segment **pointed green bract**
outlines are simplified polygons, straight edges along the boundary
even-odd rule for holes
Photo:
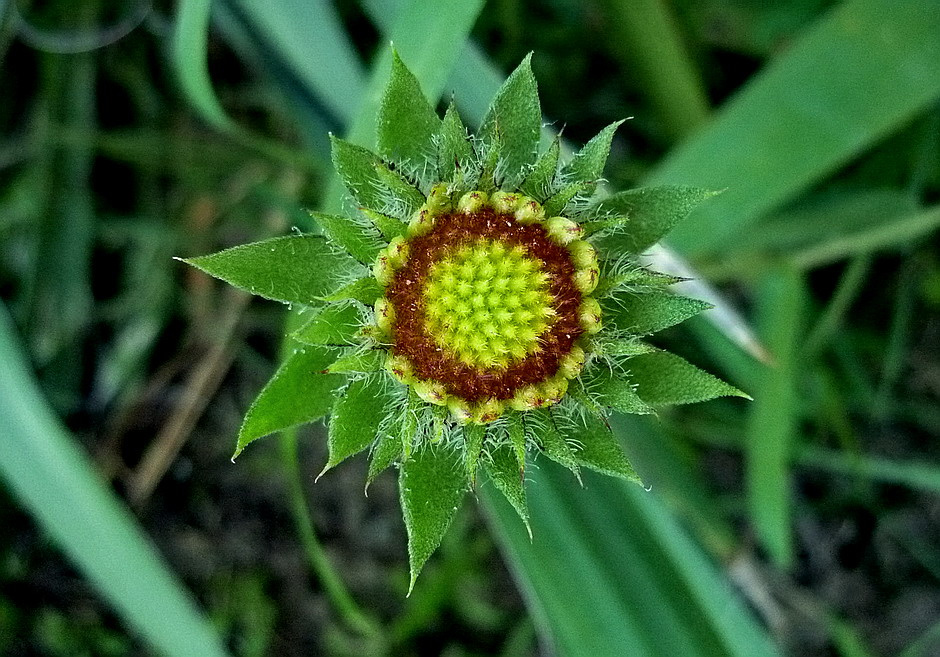
[[[458,451],[436,446],[425,446],[414,452],[401,468],[399,484],[401,502],[408,538],[408,546],[411,575],[409,594],[424,564],[439,545],[456,512],[469,485]]]
[[[317,212],[310,212],[310,215],[321,228],[328,239],[343,249],[359,262],[365,264],[370,264],[374,261],[384,244],[380,237],[370,229],[356,223],[348,217]]]
[[[636,189],[617,193],[598,202],[591,211],[600,218],[609,215],[628,216],[631,221],[621,230],[598,239],[598,246],[608,253],[641,252],[656,243],[703,201],[719,193],[701,188],[684,186],[660,186]]]
[[[676,295],[663,291],[651,289],[640,293],[621,294],[602,302],[604,321],[618,329],[641,335],[654,333],[677,324],[712,307],[708,302]]]
[[[336,358],[337,350],[325,347],[299,346],[291,351],[283,363],[252,404],[247,413],[240,429],[234,458],[252,441],[275,432],[319,419],[328,413],[333,403],[333,394],[345,382],[342,376],[323,374],[323,370]]]
[[[595,345],[595,352],[600,355],[613,357],[634,356],[652,352],[656,350],[654,347],[639,340],[634,338],[626,338],[600,342]]]
[[[381,435],[372,453],[366,480],[366,488],[384,471],[401,458],[403,454],[401,438],[397,435],[392,433],[386,433]]]
[[[421,193],[396,173],[390,170],[377,155],[366,149],[331,135],[332,155],[333,163],[348,192],[358,204],[376,211],[405,219],[424,201]]]
[[[367,208],[360,208],[360,211],[368,218],[369,218],[385,239],[386,241],[390,241],[396,237],[404,236],[408,227],[404,222],[397,218],[374,211]]]
[[[624,121],[620,120],[613,123],[606,127],[585,145],[562,170],[561,175],[563,179],[582,182],[596,182],[602,177],[605,164],[608,158],[613,137],[617,129]]]
[[[385,355],[383,351],[379,350],[367,350],[369,351],[357,352],[345,355],[337,359],[325,369],[330,373],[347,373],[352,372],[367,373],[380,371],[383,367],[385,362]]]
[[[558,172],[558,165],[560,154],[560,138],[557,134],[549,147],[539,158],[520,186],[520,190],[525,194],[534,198],[542,204],[554,193],[555,178]]]
[[[486,433],[486,429],[484,425],[472,423],[467,425],[463,429],[463,433],[466,447],[465,458],[465,462],[468,478],[471,484],[475,483],[477,469]]]
[[[213,254],[186,259],[182,261],[234,286],[261,297],[286,303],[297,303],[307,305],[317,305],[319,297],[327,293],[336,282],[336,276],[351,270],[353,263],[349,258],[337,253],[327,245],[323,237],[308,235],[290,235],[234,247]]]
[[[362,451],[374,441],[380,424],[387,412],[387,407],[390,401],[390,394],[384,380],[375,376],[354,381],[339,393],[330,417],[328,442],[329,450],[329,459],[324,471],[335,466],[347,458]]]
[[[525,457],[527,440],[523,421],[522,414],[517,412],[511,412],[506,416],[508,431],[508,435],[520,469],[525,470]]]
[[[525,525],[530,537],[532,536],[524,486],[523,474],[512,448],[504,445],[490,450],[488,455],[483,461],[483,466],[489,478],[497,489],[502,493],[511,504]]]
[[[627,362],[630,380],[637,386],[636,391],[644,401],[653,406],[674,405],[700,402],[724,396],[737,396],[751,399],[748,395],[727,383],[689,363],[677,355],[664,351],[657,351],[632,358]]]
[[[575,457],[580,465],[604,474],[618,477],[637,483],[641,483],[640,479],[608,426],[598,418],[592,415],[586,415],[583,423],[579,422],[572,425],[564,425],[560,428],[567,439],[580,447],[574,450]]]
[[[358,301],[367,306],[372,306],[378,298],[382,296],[383,289],[374,277],[370,276],[352,282],[343,286],[324,297],[324,301],[339,301],[349,299]]]
[[[544,202],[544,210],[547,216],[563,214],[565,209],[577,196],[592,192],[596,186],[596,182],[572,182]]]
[[[442,181],[455,181],[458,175],[465,170],[473,156],[473,150],[468,137],[467,130],[459,116],[455,105],[452,101],[445,114],[436,139],[438,146],[438,158],[439,176]]]
[[[542,451],[547,457],[569,469],[580,480],[580,470],[578,462],[573,451],[557,428],[551,409],[537,409],[532,412],[532,419],[533,433],[541,445]]]
[[[637,393],[633,384],[627,379],[612,372],[608,369],[597,368],[590,374],[585,374],[585,385],[590,391],[596,401],[619,412],[630,414],[651,414],[655,411],[651,406],[641,399]]]
[[[500,155],[499,171],[504,177],[503,185],[508,189],[517,186],[521,179],[521,175],[535,160],[539,140],[542,119],[536,81],[531,70],[531,53],[523,61],[500,88],[485,115],[480,128],[479,136],[488,144],[497,144]]]
[[[418,81],[402,62],[397,52],[393,48],[391,75],[380,106],[377,121],[377,142],[379,154],[385,158],[393,161],[410,173],[420,171],[434,154],[432,137],[440,130],[441,120],[425,98]]]
[[[340,305],[336,304],[327,306],[315,312],[314,316],[302,327],[293,333],[292,337],[298,341],[310,345],[352,345],[358,342],[356,335],[363,323],[362,311],[353,304],[347,303]]]

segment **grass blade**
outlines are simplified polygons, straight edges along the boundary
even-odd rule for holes
[[[0,379],[0,468],[0,475],[15,497],[59,547],[109,601],[128,625],[146,639],[157,651],[172,657],[188,657],[195,654],[207,657],[222,657],[227,654],[183,587],[170,572],[124,505],[96,475],[88,458],[53,415],[34,382],[4,306],[0,305],[0,359],[5,373]]]
[[[215,94],[209,77],[206,58],[207,54],[207,42],[211,0],[182,0],[179,5],[177,20],[173,35],[171,47],[171,56],[181,88],[203,119],[218,129],[231,130],[234,125],[221,106]]]

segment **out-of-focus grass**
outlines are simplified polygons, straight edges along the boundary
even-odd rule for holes
[[[503,0],[483,4],[471,42],[462,43],[476,8],[468,4],[437,13],[421,1],[269,2],[183,0],[178,7],[158,6],[137,30],[112,43],[108,29],[134,14],[91,2],[0,5],[1,83],[12,90],[0,98],[0,293],[13,312],[43,393],[119,485],[131,483],[143,449],[164,451],[163,431],[122,439],[141,407],[176,421],[200,407],[181,377],[234,363],[207,415],[231,426],[272,365],[281,316],[269,306],[224,307],[204,279],[175,270],[168,259],[308,226],[300,208],[338,202],[328,186],[328,128],[366,142],[391,38],[432,95],[455,93],[465,120],[476,124],[505,72],[532,48],[547,120],[567,120],[565,134],[576,143],[610,121],[634,114],[616,139],[608,174],[612,187],[662,180],[729,188],[675,235],[673,243],[757,325],[775,362],[768,368],[744,354],[708,323],[697,319],[662,338],[694,362],[710,362],[758,399],[753,403],[719,401],[670,411],[654,421],[614,420],[651,492],[588,478],[586,491],[546,466],[532,475],[533,544],[483,487],[479,493],[543,641],[554,641],[562,654],[622,654],[625,642],[638,654],[879,653],[931,654],[938,633],[924,619],[939,605],[936,505],[940,476],[936,461],[940,260],[936,255],[940,174],[940,24],[931,2],[858,0],[837,4],[807,0],[772,7],[746,0],[631,4],[561,0],[539,7]],[[333,654],[419,654],[431,634],[462,655],[475,640],[441,629],[455,618],[471,634],[506,633],[502,654],[533,654],[533,622],[500,616],[481,559],[491,541],[468,517],[460,521],[408,603],[366,594],[356,570],[339,569],[366,615],[384,620],[378,641],[365,642],[327,621],[310,630]],[[0,653],[42,644],[49,654],[118,653],[128,645],[111,625],[92,632],[61,602],[17,609],[35,551],[0,539]],[[297,612],[279,605],[272,568],[226,574],[227,564],[209,580],[189,580],[237,655],[294,654],[278,639]],[[314,505],[327,564],[352,564],[354,556]],[[197,479],[219,467],[184,445],[171,479],[193,462]],[[288,459],[297,473],[294,502],[309,494],[302,473],[319,468],[299,451]],[[93,43],[89,52],[57,56],[29,45]],[[239,326],[218,349],[202,349],[220,324]],[[69,555],[77,535],[60,519],[54,532]],[[656,77],[654,46],[670,52],[668,76]],[[404,574],[385,564],[384,589],[402,585]],[[134,404],[157,390],[166,408]],[[248,460],[234,467],[264,487]],[[177,487],[161,484],[155,495],[172,500]],[[228,452],[228,437],[199,435],[202,444],[219,441]],[[302,512],[301,538],[316,541]],[[324,597],[314,583],[307,601]]]

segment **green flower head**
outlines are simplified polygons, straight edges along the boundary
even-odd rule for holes
[[[333,137],[333,163],[349,194],[345,214],[311,213],[321,233],[274,238],[186,261],[257,295],[295,305],[301,324],[291,333],[288,357],[250,408],[240,432],[236,454],[257,437],[329,415],[329,459],[324,472],[361,451],[370,451],[369,483],[386,468],[397,466],[402,507],[409,540],[412,582],[441,539],[465,493],[474,486],[480,470],[504,494],[528,526],[524,479],[526,463],[541,454],[580,475],[581,468],[639,481],[606,421],[611,412],[648,414],[663,406],[744,393],[646,341],[646,337],[707,309],[706,303],[672,294],[667,288],[678,279],[643,268],[637,258],[711,192],[689,187],[644,188],[603,196],[598,187],[618,122],[607,127],[564,164],[557,135],[539,155],[542,120],[535,82],[527,57],[499,90],[475,135],[469,134],[452,103],[441,119],[422,94],[417,81],[396,54],[378,118],[377,153]]]

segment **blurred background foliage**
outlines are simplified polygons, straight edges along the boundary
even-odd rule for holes
[[[940,289],[940,3],[922,1],[578,0],[461,2],[430,0],[205,0],[105,2],[101,0],[0,0],[0,613],[0,654],[7,655],[592,655],[940,655]],[[528,473],[534,542],[483,481],[408,599],[404,533],[393,476],[382,476],[363,497],[364,459],[312,483],[326,456],[318,427],[255,444],[233,465],[228,461],[242,413],[275,366],[286,309],[228,290],[170,259],[312,227],[304,210],[336,202],[326,136],[330,130],[369,145],[377,94],[387,73],[389,39],[432,97],[455,98],[466,121],[475,126],[505,74],[531,50],[546,122],[576,145],[623,116],[606,174],[613,189],[665,181],[728,189],[679,229],[668,244],[724,299],[716,321],[697,319],[662,336],[668,347],[723,375],[756,397],[672,409],[650,422],[621,416],[611,421],[651,491],[585,475],[584,488],[544,462]]]

